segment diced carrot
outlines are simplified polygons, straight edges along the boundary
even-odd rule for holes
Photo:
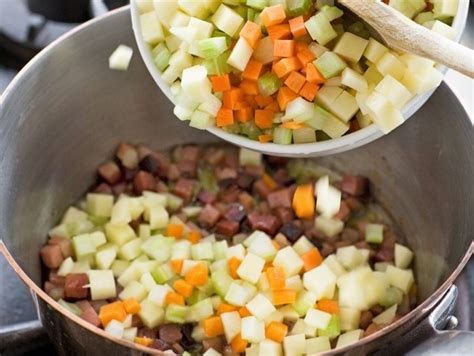
[[[256,101],[256,97],[259,95],[255,96],[251,95],[247,95],[246,97],[245,95],[245,101],[254,109],[258,108],[259,106],[257,102]]]
[[[298,97],[298,95],[289,88],[285,86],[284,86],[278,90],[277,99],[280,108],[283,112],[285,110],[288,103]]]
[[[319,86],[313,83],[307,82],[306,82],[303,87],[299,92],[300,95],[304,98],[309,101],[313,101],[313,100],[317,93],[319,88]]]
[[[218,306],[216,313],[217,311],[217,315],[221,315],[221,314],[229,312],[236,311],[238,310],[238,307],[235,306],[230,304],[222,303]]]
[[[240,84],[240,88],[245,95],[258,95],[259,92],[257,83],[255,81],[249,80],[243,80]]]
[[[313,63],[307,63],[306,66],[306,80],[311,83],[316,84],[323,84],[325,81],[325,79],[314,65]]]
[[[298,123],[292,120],[290,121],[288,121],[280,125],[280,127],[286,128],[289,129],[294,130],[307,127],[304,123]]]
[[[241,318],[248,316],[251,316],[252,315],[249,310],[245,307],[241,307],[238,311],[240,316],[241,316]]]
[[[311,62],[315,60],[317,58],[316,57],[312,51],[307,48],[303,49],[302,49],[296,53],[296,55],[298,59],[303,66],[306,66],[306,64]]]
[[[247,122],[253,119],[253,110],[251,107],[248,107],[237,110],[235,113],[236,119],[240,122]]]
[[[165,298],[165,303],[168,305],[175,304],[180,305],[184,305],[185,303],[185,301],[184,296],[175,292],[168,292]]]
[[[276,25],[268,27],[267,26],[267,30],[269,37],[273,40],[283,39],[287,39],[291,38],[291,33],[290,28],[288,24],[278,24],[280,25]]]
[[[276,241],[272,239],[272,243],[276,250],[279,250],[281,248],[280,244]]]
[[[102,325],[105,326],[112,320],[116,320],[121,322],[125,320],[127,313],[121,301],[117,301],[112,303],[104,305],[100,309],[98,317],[101,321]]]
[[[318,266],[322,263],[323,259],[318,249],[314,248],[300,256],[303,261],[304,265],[304,270],[305,272],[310,270]]]
[[[287,334],[288,332],[288,326],[285,324],[280,322],[274,321],[273,321],[266,327],[265,334],[266,338],[270,339],[276,342],[281,343]]]
[[[224,334],[224,330],[222,321],[220,316],[214,316],[206,319],[204,319],[203,324],[204,331],[206,336],[212,338],[210,337],[214,337],[219,336]]]
[[[269,268],[266,272],[267,279],[271,289],[274,291],[282,290],[285,288],[285,284],[286,278],[284,270],[280,267],[271,267],[273,268]]]
[[[231,88],[233,89],[224,92],[223,95],[223,107],[229,109],[234,109],[235,104],[239,101],[241,101],[243,97],[243,93],[241,89],[239,88]]]
[[[249,104],[245,101],[240,101],[236,103],[234,110],[235,111],[248,107],[249,107]]]
[[[192,285],[195,286],[205,285],[208,281],[208,267],[206,263],[205,262],[201,262],[196,265],[190,269],[190,270],[185,277],[186,282],[187,282]]]
[[[289,24],[290,30],[294,37],[297,38],[305,35],[307,32],[306,28],[305,28],[303,16],[299,16],[289,20]]]
[[[275,190],[278,186],[278,183],[269,175],[265,173],[262,177],[262,180],[265,185],[271,190]]]
[[[231,87],[230,78],[228,74],[222,74],[224,75],[216,76],[211,76],[210,78],[212,85],[213,91],[216,92],[221,92],[226,91],[231,89]]]
[[[263,109],[268,110],[269,110],[275,113],[279,112],[280,110],[278,102],[275,100],[273,100],[272,103],[264,107],[266,108]]]
[[[185,297],[190,297],[192,294],[193,290],[193,286],[182,279],[178,279],[180,280],[176,280],[173,285],[174,289],[180,294]]]
[[[260,77],[261,71],[262,73],[263,64],[255,60],[251,59],[248,63],[245,69],[242,74],[242,78],[255,81]]]
[[[173,259],[169,261],[171,262],[170,263],[171,267],[176,274],[180,274],[182,269],[183,261],[183,259]]]
[[[238,274],[237,275],[237,270],[239,267],[241,263],[241,260],[234,256],[227,261],[229,269],[229,273],[232,278],[236,279],[240,278]]]
[[[326,312],[330,314],[338,314],[339,312],[339,306],[337,301],[329,299],[322,299],[317,302],[316,308],[322,311]]]
[[[267,28],[271,26],[277,25],[283,22],[286,18],[285,10],[284,9],[283,5],[279,4],[278,5],[270,6],[265,8],[260,14],[260,18],[265,26]]]
[[[268,134],[261,134],[263,135],[259,135],[258,138],[260,143],[267,143],[271,141],[273,137],[272,135]]]
[[[283,58],[281,59],[273,65],[272,69],[275,74],[280,78],[282,78],[290,73],[290,72],[299,70],[301,68],[301,64],[297,58],[298,57],[290,57],[288,58]]]
[[[242,37],[248,42],[251,47],[255,49],[262,35],[260,26],[257,24],[251,21],[247,21],[243,27],[239,34],[241,38]]]
[[[127,314],[133,314],[131,315],[137,314],[140,312],[141,308],[140,304],[138,302],[135,298],[130,298],[123,301],[123,306]]]
[[[273,53],[275,57],[290,57],[294,56],[295,52],[295,41],[293,40],[275,40],[274,43],[274,51]]]
[[[314,217],[315,203],[314,188],[313,184],[306,184],[297,186],[296,190],[293,197],[292,206],[295,213],[299,218],[306,219],[310,219]]]
[[[309,48],[308,44],[302,41],[296,41],[295,45],[295,49],[296,53],[297,53],[304,50]]]
[[[167,227],[166,232],[166,236],[175,237],[176,239],[180,239],[184,230],[184,226],[180,224],[168,224]]]
[[[273,293],[273,297],[272,302],[275,306],[280,305],[287,304],[291,304],[295,302],[296,300],[296,296],[297,294],[295,290],[291,289],[284,289],[282,290],[274,291]]]
[[[258,95],[254,97],[255,101],[259,107],[263,108],[273,102],[273,99],[269,96]]]
[[[240,353],[244,353],[248,345],[248,341],[243,339],[242,338],[240,332],[239,334],[235,336],[231,342],[231,347],[234,352],[240,354]]]
[[[287,86],[296,93],[298,93],[301,89],[305,83],[305,77],[301,74],[295,71],[294,71],[289,74],[284,83]]]
[[[270,128],[273,126],[273,122],[274,112],[270,110],[256,110],[255,113],[255,122],[256,126],[262,129]]]
[[[201,234],[200,231],[195,230],[188,232],[187,241],[188,239],[191,243],[195,244],[199,242],[201,238]]]
[[[135,343],[140,345],[147,346],[152,345],[150,344],[154,341],[153,340],[152,338],[144,337],[135,337],[134,340]]]
[[[223,108],[221,107],[218,112],[216,118],[216,126],[219,127],[223,127],[225,126],[232,125],[234,122],[233,112],[232,109]]]
[[[270,268],[274,267],[273,266],[273,263],[271,262],[266,262],[264,266],[262,271],[265,272]]]

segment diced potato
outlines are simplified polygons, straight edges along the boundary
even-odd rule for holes
[[[403,269],[408,268],[408,267],[411,263],[414,255],[412,251],[408,248],[405,246],[396,243],[395,246],[394,258],[396,267]]]
[[[400,289],[406,294],[408,293],[414,282],[414,276],[412,270],[404,270],[394,266],[387,266],[386,274],[388,278],[391,285]]]
[[[317,328],[306,323],[304,319],[298,319],[291,330],[290,334],[292,335],[299,334],[305,334],[305,336],[310,337],[315,337],[316,335]]]
[[[144,41],[151,45],[155,45],[159,42],[164,40],[164,35],[163,30],[157,16],[156,12],[149,12],[144,14],[140,15],[140,21],[141,33]]]
[[[253,343],[259,343],[265,339],[265,325],[263,321],[259,321],[256,317],[252,316],[242,318],[241,323],[241,337],[246,340]]]
[[[127,285],[119,295],[120,300],[125,300],[131,298],[133,298],[140,302],[147,296],[147,292],[144,286],[140,283],[136,281],[133,281]]]
[[[278,251],[273,263],[274,266],[283,268],[287,277],[289,277],[298,274],[303,267],[303,261],[296,252],[291,246],[288,246]]]
[[[252,47],[248,43],[243,37],[240,37],[233,49],[227,61],[228,64],[241,71],[244,71],[252,55],[253,51]]]
[[[232,37],[235,35],[242,24],[244,20],[240,15],[229,7],[223,4],[222,3],[212,17],[212,21],[216,27],[228,35]]]
[[[360,329],[355,329],[357,330],[350,331],[340,335],[337,341],[336,348],[340,348],[354,343],[358,341],[363,337],[364,331]]]
[[[92,215],[100,217],[110,217],[111,215],[113,204],[113,196],[108,194],[89,193],[87,196],[87,211]]]
[[[270,301],[265,297],[261,294],[257,294],[251,301],[246,304],[246,307],[250,312],[253,315],[259,320],[264,320],[273,313],[276,309]]]
[[[98,300],[112,298],[116,297],[116,288],[114,276],[112,271],[108,270],[89,270],[88,273],[91,296],[91,300]]]
[[[307,339],[306,340],[306,353],[307,355],[318,354],[322,352],[331,350],[330,339],[326,336],[320,336],[322,337],[318,337]]]
[[[165,313],[163,309],[147,299],[145,299],[140,303],[141,309],[138,315],[145,326],[149,328],[154,328],[161,324],[164,320]]]
[[[336,284],[336,276],[326,264],[322,264],[318,266],[307,272],[303,276],[303,283],[305,288],[316,293],[317,299],[327,298],[331,299],[334,295]]]
[[[259,343],[259,356],[281,356],[282,354],[282,348],[281,343],[279,343],[269,339],[265,339]]]
[[[378,126],[384,133],[388,133],[394,129],[402,124],[404,120],[402,115],[400,111],[394,107],[390,101],[383,95],[379,93],[374,91],[369,96],[366,101],[366,104],[374,121]]]
[[[343,307],[339,309],[340,322],[340,326],[342,331],[348,331],[353,330],[358,328],[360,320],[361,311],[359,309]]]
[[[395,317],[397,308],[397,304],[395,304],[380,314],[373,318],[373,322],[379,325],[385,326],[391,323]]]
[[[337,277],[339,277],[347,272],[344,267],[340,264],[335,254],[331,254],[324,259],[323,264],[326,264],[336,276]]]
[[[315,328],[320,329],[325,329],[328,325],[331,318],[331,314],[328,313],[317,309],[310,309],[307,313],[304,320],[306,324]]]
[[[107,245],[102,248],[98,251],[97,252],[95,257],[96,259],[96,264],[99,269],[105,270],[110,269],[117,256],[117,249],[115,245],[110,245],[110,243],[107,247]]]
[[[303,235],[294,243],[293,248],[300,256],[308,252],[314,248],[315,246],[309,241],[307,237]]]
[[[396,55],[390,52],[386,52],[376,63],[377,69],[383,76],[390,75],[397,80],[401,80],[405,74],[406,68],[405,66]]]
[[[296,334],[298,335],[294,335],[286,336],[284,339],[283,344],[285,355],[301,355],[305,353],[306,351],[306,342],[305,335],[303,334]]]
[[[382,81],[378,83],[374,90],[382,94],[393,104],[395,108],[400,109],[404,107],[407,102],[411,99],[413,95],[411,93],[405,86],[391,76],[387,74]]]
[[[241,279],[245,280],[253,284],[257,283],[258,280],[265,264],[265,260],[257,255],[250,253],[248,253],[245,257],[237,270],[237,273]]]
[[[117,246],[121,246],[132,239],[136,237],[134,230],[127,224],[121,224],[119,225],[108,223],[105,227],[106,236],[108,241],[113,243],[117,245]]]
[[[334,48],[334,52],[341,56],[345,59],[351,62],[358,62],[362,56],[369,42],[369,41],[350,32],[345,32],[341,37]]]
[[[350,94],[346,91],[343,91],[334,101],[329,107],[330,111],[345,123],[349,122],[350,119],[356,114],[359,109],[356,101],[354,96]]]
[[[236,311],[232,311],[234,312],[229,312],[221,314],[221,317],[224,329],[225,336],[228,343],[230,343],[234,338],[236,336],[240,333],[241,333],[241,319],[240,314]]]
[[[359,266],[365,262],[364,257],[361,252],[361,250],[351,245],[352,246],[348,246],[342,247],[337,249],[336,254],[337,259],[340,264],[344,267],[350,270],[355,268]]]
[[[359,73],[352,69],[348,67],[342,72],[342,74],[341,83],[344,85],[357,91],[363,92],[367,92],[368,90],[368,84],[366,78],[365,78]]]
[[[317,218],[316,216],[315,224],[316,228],[329,238],[334,236],[342,232],[344,226],[344,222],[340,220],[336,219],[329,219],[322,216],[318,216]]]
[[[365,50],[363,55],[370,61],[373,63],[377,63],[383,55],[389,51],[389,49],[385,46],[371,37]]]

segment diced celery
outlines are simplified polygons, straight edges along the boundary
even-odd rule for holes
[[[224,297],[225,297],[233,280],[226,270],[219,270],[214,272],[213,272],[211,276],[211,280],[213,284],[214,289],[219,296]]]
[[[384,226],[380,224],[367,224],[365,234],[365,240],[370,243],[374,243],[377,244],[382,243],[383,239],[383,234]]]
[[[285,128],[281,127],[277,127],[274,129],[273,136],[273,142],[277,144],[289,145],[292,141],[292,130],[290,129]]]
[[[173,323],[184,324],[186,320],[186,315],[188,311],[188,307],[180,305],[175,304],[171,304],[166,308],[165,315],[165,321]]]
[[[337,7],[335,6],[324,5],[320,10],[326,17],[330,22],[334,20],[343,16],[343,11]]]
[[[323,46],[338,36],[337,32],[334,29],[329,21],[323,13],[318,13],[313,16],[305,22],[305,26],[312,39],[316,41]]]
[[[210,114],[197,110],[191,115],[190,126],[192,127],[203,130],[214,126],[215,118],[213,118]]]
[[[331,339],[333,339],[338,336],[339,336],[341,332],[340,325],[340,320],[338,315],[332,315],[330,320],[329,323],[325,329],[319,329],[317,330],[318,336],[325,336]]]
[[[287,5],[287,9],[288,15],[292,17],[296,17],[301,15],[305,15],[311,7],[313,2],[310,0],[288,0],[286,1]]]
[[[214,310],[211,298],[207,298],[200,301],[193,305],[192,306],[189,311],[188,320],[191,321],[197,322],[205,319],[213,315],[214,314]]]
[[[247,8],[247,20],[250,21],[254,21],[255,15],[256,17],[257,11],[255,9],[251,8]]]
[[[250,121],[245,123],[241,124],[241,130],[242,134],[243,134],[251,139],[256,140],[258,139],[258,136],[262,134],[262,131],[257,127],[253,121]]]
[[[231,37],[235,35],[238,30],[243,22],[243,18],[237,13],[233,10],[227,6],[223,4],[221,4],[213,15],[212,20],[216,27]]]
[[[194,288],[192,295],[186,299],[186,303],[189,305],[193,305],[207,298],[208,297],[206,293],[196,288],[195,290]]]
[[[215,59],[227,49],[226,37],[214,37],[212,38],[203,39],[198,42],[199,48],[203,55],[204,59]]]
[[[268,72],[259,78],[257,82],[258,84],[259,93],[265,96],[270,96],[277,92],[278,90],[282,85],[282,83],[280,79],[274,73],[270,72]]]
[[[200,242],[200,243],[192,245],[191,247],[191,251],[192,257],[194,260],[212,260],[214,259],[214,255],[212,245],[210,242]]]
[[[316,303],[317,296],[316,294],[310,291],[303,291],[298,294],[296,301],[295,301],[292,306],[293,308],[298,314],[301,317],[305,316],[308,310],[314,307],[315,301]]]
[[[141,250],[150,257],[155,259],[160,262],[163,262],[170,258],[171,250],[171,246],[174,241],[174,238],[166,238],[161,235],[153,236],[146,240],[141,246]]]
[[[327,51],[320,56],[322,57],[317,58],[313,63],[324,77],[327,79],[334,77],[340,74],[347,66],[346,62],[340,58],[337,54],[333,52]]]
[[[82,315],[82,311],[76,304],[67,302],[64,300],[59,298],[58,303],[72,313],[78,316]]]
[[[157,267],[155,270],[151,271],[151,273],[153,277],[158,284],[161,284],[165,283],[173,277],[175,276],[175,274],[168,262]]]
[[[293,130],[293,141],[295,144],[312,143],[316,142],[316,133],[314,129],[310,128],[301,128],[299,129]]]
[[[246,5],[251,8],[257,9],[258,10],[262,10],[266,7],[268,6],[268,0],[246,0]]]
[[[170,58],[171,58],[171,52],[162,43],[157,46],[157,48],[161,46],[160,50],[156,52],[154,59],[155,66],[157,67],[160,72],[162,72],[168,67]]]

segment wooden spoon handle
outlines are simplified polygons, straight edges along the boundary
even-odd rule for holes
[[[339,0],[339,3],[345,6],[368,23],[373,29],[379,33],[391,48],[407,52],[427,58],[444,65],[468,76],[474,79],[474,51],[457,43],[414,22],[391,7],[381,2],[374,0]]]

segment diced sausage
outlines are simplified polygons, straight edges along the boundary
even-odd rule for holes
[[[40,253],[43,262],[48,268],[52,269],[59,268],[64,259],[62,251],[60,246],[58,245],[46,245],[41,248]]]
[[[197,162],[199,157],[200,151],[200,146],[189,145],[187,146],[182,147],[181,154],[181,158],[180,160],[195,162]]]
[[[149,173],[145,171],[141,170],[135,176],[133,182],[134,190],[136,194],[141,195],[143,191],[155,191],[156,189],[156,184],[155,179],[152,174]]]
[[[174,181],[178,179],[180,177],[181,173],[177,165],[175,164],[170,164],[167,173],[167,177],[170,181]]]
[[[260,180],[256,180],[253,185],[253,189],[257,195],[258,194],[262,199],[266,199],[267,197],[271,192],[270,188],[266,185],[262,179],[258,179]]]
[[[177,343],[173,343],[175,344],[171,345],[171,349],[178,355],[180,355],[186,350],[180,345],[182,344]]]
[[[353,197],[348,197],[348,198],[344,200],[350,209],[353,211],[360,209],[360,208],[362,205],[360,201],[357,198]]]
[[[65,297],[73,299],[83,299],[87,298],[88,294],[88,289],[86,286],[89,282],[87,274],[83,273],[79,273],[75,274],[70,274],[66,275],[65,284]]]
[[[254,199],[251,195],[246,192],[242,192],[241,194],[240,192],[238,199],[240,203],[244,208],[248,213],[253,207],[254,205]]]
[[[292,181],[292,178],[288,175],[288,171],[286,169],[280,168],[272,175],[272,178],[279,184],[283,186],[284,185],[286,185]]]
[[[230,345],[226,345],[223,350],[222,355],[225,356],[239,356],[239,354],[233,351],[232,347]]]
[[[378,305],[374,305],[370,310],[374,316],[376,316],[380,314],[385,310],[381,305],[377,304]]]
[[[335,216],[335,218],[340,220],[345,221],[350,217],[351,211],[348,205],[345,201],[342,201],[340,205],[340,207],[339,211]]]
[[[275,191],[272,192],[267,195],[267,201],[271,209],[277,208],[280,207],[287,208],[291,208],[291,203],[292,197],[290,194],[290,190],[287,188],[283,189],[282,189]]]
[[[147,146],[141,144],[137,147],[137,151],[139,159],[139,161],[142,161],[144,158],[152,153],[152,150]]]
[[[157,160],[159,169],[158,170],[158,176],[162,178],[167,178],[168,176],[169,171],[170,167],[170,162],[168,158],[163,154],[161,153],[153,152],[153,157]]]
[[[275,213],[276,215],[283,224],[290,222],[293,220],[294,220],[294,214],[292,209],[290,208],[286,208],[280,207],[275,209]]]
[[[88,300],[82,300],[75,303],[82,311],[80,317],[91,324],[97,327],[101,326],[101,322],[99,318],[97,313],[91,305]]]
[[[113,193],[115,196],[119,196],[120,195],[126,191],[127,185],[124,183],[118,183],[112,187]]]
[[[244,167],[244,171],[248,174],[255,177],[261,177],[265,173],[265,169],[263,165],[248,165]]]
[[[177,195],[187,201],[188,201],[192,198],[194,189],[195,182],[196,181],[185,178],[179,178],[174,188],[173,189],[173,193]]]
[[[334,243],[334,245],[336,249],[349,246],[351,245],[351,242],[347,241],[338,241]]]
[[[183,336],[181,331],[181,327],[177,324],[164,324],[160,326],[159,331],[159,338],[165,342],[169,344],[173,344],[181,341],[181,340]]]
[[[224,150],[212,147],[208,149],[207,149],[205,154],[204,155],[204,159],[209,163],[214,166],[215,166],[221,163],[225,156],[225,154]]]
[[[216,199],[216,194],[205,189],[201,189],[198,194],[197,197],[198,200],[205,204],[212,204]]]
[[[223,162],[224,166],[235,169],[238,169],[239,165],[239,158],[236,152],[227,152],[224,158]]]
[[[280,229],[280,233],[282,233],[290,242],[294,243],[303,233],[303,229],[294,223],[293,222],[289,222],[284,224],[283,225]]]
[[[112,185],[116,184],[120,179],[121,177],[121,171],[119,167],[116,163],[112,162],[106,162],[98,167],[98,173],[103,180]]]
[[[236,185],[232,185],[227,188],[219,192],[219,198],[224,202],[228,203],[232,203],[236,201],[237,200],[240,193],[240,189]]]
[[[234,181],[237,177],[237,172],[235,169],[227,167],[223,167],[225,168],[217,168],[215,174],[216,172],[216,177],[218,181],[220,181],[228,179],[234,179]]]
[[[168,186],[162,181],[160,180],[156,182],[156,191],[160,193],[166,192],[170,191],[169,190]]]
[[[225,213],[225,218],[233,221],[240,222],[245,218],[246,214],[244,207],[240,204],[239,203],[235,203],[230,205]]]
[[[51,245],[57,245],[60,247],[63,257],[63,258],[67,258],[71,256],[72,256],[72,248],[71,241],[69,238],[63,237],[53,237],[48,240],[48,244]]]
[[[144,337],[148,338],[153,339],[157,338],[157,333],[154,329],[146,328],[148,327],[143,327],[138,330],[137,335],[140,337]]]
[[[322,244],[322,248],[320,250],[322,256],[325,257],[326,257],[335,252],[335,249],[333,245],[327,242],[325,242]]]
[[[95,193],[104,194],[112,194],[113,192],[112,187],[108,184],[104,182],[103,182],[96,186],[96,187],[94,190]]]
[[[224,349],[225,343],[223,338],[221,337],[214,337],[212,338],[204,339],[202,342],[204,350],[205,351],[206,351],[211,348],[220,353],[222,353]]]
[[[276,217],[272,215],[268,214],[261,214],[256,212],[252,212],[252,213],[248,215],[248,220],[250,225],[252,229],[256,230],[260,230],[272,236],[274,236],[278,230],[280,223]]]
[[[150,345],[149,346],[149,347],[162,351],[168,350],[169,349],[169,345],[160,339],[154,339]]]
[[[265,159],[268,164],[273,168],[279,168],[283,167],[287,164],[288,160],[287,158],[279,156],[265,156]]]
[[[382,329],[383,328],[379,325],[374,323],[371,323],[367,328],[364,333],[364,337],[366,337]]]
[[[257,211],[262,214],[270,214],[271,212],[269,205],[267,202],[268,201],[263,201],[259,202],[256,208]]]
[[[359,241],[354,244],[355,247],[359,249],[369,249],[370,251],[370,245],[364,240],[360,241]]]
[[[52,289],[57,287],[57,286],[49,281],[46,281],[43,288],[46,293],[49,294],[49,293]]]
[[[380,243],[380,247],[379,251],[375,254],[375,261],[380,262],[388,262],[393,261],[394,257],[394,251],[396,239],[395,235],[390,231],[385,231],[384,234],[384,238],[381,244]]]
[[[368,311],[362,311],[360,317],[359,325],[361,329],[366,329],[372,322],[373,317],[374,317],[371,311],[370,310]]]
[[[348,241],[352,243],[355,243],[361,239],[361,235],[358,230],[352,228],[346,227],[348,228],[344,228],[341,234],[342,241],[343,240]]]
[[[52,283],[58,286],[64,286],[65,282],[65,278],[64,276],[60,276],[57,274],[57,270],[50,270],[48,277],[48,280]]]
[[[188,177],[195,178],[197,175],[197,162],[193,161],[178,161],[177,164],[179,170],[183,175]]]
[[[97,314],[98,313],[100,312],[100,308],[109,303],[105,300],[92,300],[94,301],[90,301],[91,306],[93,307]]]
[[[220,201],[217,201],[213,206],[218,210],[221,216],[225,214],[227,212],[228,208],[228,204],[225,203]]]
[[[235,221],[231,220],[223,219],[217,223],[216,228],[216,232],[219,234],[229,237],[231,237],[237,233],[239,229],[239,223]]]
[[[238,174],[236,182],[238,186],[242,189],[249,190],[252,186],[253,183],[255,179],[253,176],[246,174],[241,172],[241,173]]]
[[[132,327],[136,327],[138,328],[143,326],[142,320],[141,319],[138,314],[134,314],[132,317]]]
[[[151,153],[147,155],[142,159],[141,160],[139,164],[140,169],[154,175],[157,175],[159,170],[159,162],[155,155],[150,152]]]
[[[406,295],[404,295],[404,296],[401,303],[398,305],[397,310],[397,315],[402,316],[403,316],[409,313],[411,309],[410,300],[410,298]]]
[[[344,175],[341,185],[341,190],[344,192],[354,196],[360,196],[366,193],[368,188],[368,180],[366,177],[351,175]]]
[[[362,235],[365,235],[366,226],[369,224],[369,221],[365,219],[364,219],[357,221],[356,226],[359,231]]]
[[[123,166],[129,169],[135,169],[138,167],[139,159],[137,150],[132,145],[125,143],[121,143],[118,148],[116,155],[117,157],[120,161]]]
[[[222,180],[220,180],[218,181],[218,185],[220,189],[226,189],[231,186],[234,185],[236,185],[236,178],[226,178]]]
[[[138,168],[132,169],[126,168],[128,167],[123,167],[122,171],[124,180],[127,182],[132,182],[138,172]]]
[[[207,228],[210,228],[214,226],[217,222],[218,221],[221,214],[220,213],[215,207],[209,204],[207,204],[201,211],[198,218],[198,222],[203,226]]]

